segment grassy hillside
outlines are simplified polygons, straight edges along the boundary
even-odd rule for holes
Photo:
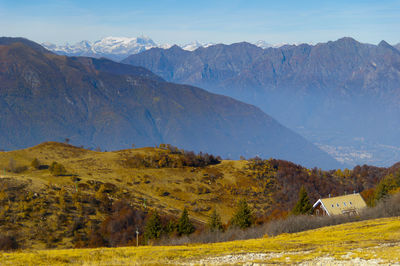
[[[1,261],[6,265],[35,264],[74,264],[78,265],[87,264],[113,265],[118,264],[150,264],[155,265],[183,263],[227,264],[243,263],[248,261],[270,263],[298,263],[302,262],[323,263],[359,263],[363,261],[369,263],[394,263],[400,261],[400,249],[399,245],[400,233],[400,218],[386,218],[374,220],[352,223],[292,234],[285,234],[275,237],[259,239],[211,244],[180,246],[139,247],[90,249],[30,251],[0,254]]]
[[[184,208],[188,209],[190,217],[198,228],[207,222],[213,209],[220,213],[223,223],[227,223],[231,217],[239,199],[245,198],[259,221],[265,220],[270,215],[279,216],[291,209],[296,201],[300,187],[305,186],[312,201],[329,194],[344,194],[344,191],[360,191],[373,187],[388,169],[363,166],[351,170],[326,172],[319,169],[308,169],[286,161],[257,159],[234,161],[224,160],[217,164],[214,157],[185,152],[175,148],[142,148],[108,152],[94,151],[55,142],[48,142],[28,149],[0,153],[0,234],[14,233],[21,248],[66,248],[90,246],[92,232],[101,229],[109,236],[110,223],[129,223],[119,227],[112,226],[114,232],[122,231],[121,227],[130,229],[125,233],[132,237],[125,240],[124,245],[131,245],[135,227],[142,228],[144,219],[153,209],[173,219],[179,216]],[[62,175],[56,176],[48,169],[54,162],[63,165],[66,170]],[[36,158],[40,163],[36,169],[30,165]],[[110,241],[103,245],[117,246],[116,241],[113,245]],[[133,208],[134,212],[127,215],[128,208]],[[119,221],[122,215],[125,222]]]
[[[33,190],[46,190],[51,185],[64,188],[72,194],[76,189],[76,184],[85,192],[86,184],[99,182],[104,183],[109,183],[116,186],[115,193],[127,193],[132,194],[132,201],[142,206],[144,202],[149,206],[156,207],[170,213],[177,213],[177,210],[182,210],[185,205],[198,200],[197,207],[204,207],[201,202],[214,202],[219,195],[209,192],[216,189],[210,186],[223,174],[223,183],[218,182],[216,186],[224,186],[224,190],[236,184],[240,177],[246,177],[246,173],[240,173],[246,166],[246,161],[224,161],[218,165],[206,167],[181,167],[177,168],[163,167],[158,168],[148,167],[130,167],[126,165],[128,160],[136,155],[142,155],[153,157],[159,154],[169,154],[173,158],[177,156],[164,149],[152,148],[142,148],[112,152],[98,152],[84,149],[61,143],[49,142],[28,149],[9,152],[0,152],[0,170],[9,168],[10,160],[15,161],[16,166],[29,166],[36,157],[44,165],[49,165],[54,161],[64,165],[68,173],[64,176],[54,176],[47,170],[37,170],[30,167],[21,173],[17,174],[3,170],[2,177],[10,178],[14,181],[28,184],[29,188]],[[225,222],[232,211],[233,205],[225,206],[220,210]],[[200,211],[192,214],[201,221],[206,221],[206,216]],[[74,182],[74,177],[79,177],[79,182]]]

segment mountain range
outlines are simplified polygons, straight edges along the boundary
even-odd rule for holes
[[[399,44],[395,47],[383,41],[377,45],[361,43],[351,38],[347,37],[339,40],[316,44],[286,45],[276,48],[272,47],[265,49],[246,42],[229,45],[218,44],[206,48],[201,47],[193,51],[187,51],[176,45],[167,49],[155,48],[130,56],[121,62],[144,67],[168,81],[202,87],[212,92],[230,96],[257,106],[290,128],[296,131],[328,152],[338,160],[353,165],[366,163],[383,166],[392,164],[400,159],[400,82],[400,59]]]
[[[104,57],[116,61],[120,61],[130,55],[139,53],[152,48],[159,48],[168,49],[174,45],[168,44],[157,44],[150,38],[145,36],[137,37],[113,37],[109,36],[93,42],[84,40],[74,44],[57,45],[48,42],[42,43],[42,46],[60,55],[75,56],[85,56],[99,58]],[[201,47],[208,47],[216,44],[213,43],[201,43],[197,41],[194,41],[186,44],[178,45],[184,50],[193,51]],[[276,47],[282,46],[284,44],[278,45],[273,45],[265,41],[260,40],[255,43],[255,45],[263,48]]]
[[[57,55],[28,40],[20,38],[0,38],[0,131],[0,144],[2,149],[17,149],[52,140],[61,141],[68,139],[76,145],[111,150],[127,148],[134,144],[138,146],[152,146],[162,143],[167,143],[186,149],[211,153],[228,158],[237,158],[241,155],[248,157],[256,156],[281,158],[312,167],[332,168],[340,166],[335,160],[299,135],[283,126],[256,107],[221,95],[217,95],[189,85],[180,85],[168,82],[144,68],[117,63],[110,60],[85,57],[70,57]]]
[[[157,45],[154,41],[147,37],[142,36],[137,38],[117,37],[107,37],[92,43],[92,42],[84,40],[75,44],[56,45],[51,43],[43,43],[42,46],[56,53],[61,55],[76,56],[85,56],[98,58],[105,57],[117,61],[124,59],[127,55],[134,54],[147,50],[154,47],[158,47],[169,48],[169,45],[163,46]]]

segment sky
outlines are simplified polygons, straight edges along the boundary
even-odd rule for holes
[[[108,36],[135,37],[143,35],[152,38],[156,43],[184,44],[194,41],[220,43],[231,43],[243,41],[254,42],[262,40],[272,44],[289,43],[315,43],[338,39],[342,37],[352,37],[361,42],[377,44],[382,40],[395,44],[400,42],[400,0],[337,0],[333,1],[321,0],[302,1],[288,0],[273,1],[265,0],[201,0],[197,1],[165,0],[115,0],[111,1],[97,0],[0,0],[0,36],[24,37],[40,43],[47,42],[58,44],[73,43],[83,40],[95,41]]]

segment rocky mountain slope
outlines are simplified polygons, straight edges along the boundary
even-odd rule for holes
[[[122,62],[145,67],[169,81],[200,86],[210,91],[227,95],[256,105],[286,125],[300,133],[313,142],[319,145],[340,160],[354,165],[358,163],[369,163],[379,165],[389,165],[400,159],[400,142],[398,138],[400,125],[400,52],[383,40],[379,45],[363,44],[351,38],[343,38],[338,40],[314,45],[287,45],[277,48],[264,49],[248,43],[240,43],[229,45],[216,45],[206,48],[201,48],[192,52],[183,50],[177,46],[166,49],[155,48],[129,57]]]
[[[35,43],[19,39],[1,38],[0,43],[0,131],[0,147],[4,149],[16,149],[51,140],[62,141],[67,138],[73,143],[87,147],[106,149],[120,149],[129,147],[133,144],[140,146],[152,146],[162,143],[168,143],[189,150],[201,151],[232,158],[237,158],[241,155],[248,157],[259,156],[267,158],[271,157],[289,160],[312,167],[333,168],[338,165],[336,161],[300,136],[289,130],[257,108],[228,97],[212,94],[198,88],[166,82],[146,69],[113,62],[109,60],[80,57],[70,57],[55,55]]]

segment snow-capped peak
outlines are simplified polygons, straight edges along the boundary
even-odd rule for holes
[[[147,37],[142,36],[142,37],[133,38],[125,37],[107,37],[93,43],[92,50],[97,53],[110,54],[131,54],[138,53],[145,50],[155,47],[157,47],[157,45],[154,41]]]
[[[168,44],[158,44],[148,37],[144,36],[136,37],[118,37],[110,36],[94,42],[86,41],[82,41],[72,45],[67,43],[64,45],[55,45],[48,42],[41,44],[46,48],[59,54],[74,56],[107,57],[114,60],[121,60],[132,54],[136,54],[149,49],[157,47],[164,49],[170,48],[174,45]],[[197,41],[183,45],[179,45],[181,48],[189,51],[193,51],[200,47],[208,47],[215,44],[211,43],[206,43],[204,44]]]
[[[261,40],[258,41],[253,44],[259,47],[264,49],[272,47],[273,45],[265,41]]]
[[[201,43],[197,41],[196,41],[182,45],[181,46],[182,49],[189,51],[193,51],[201,47],[207,48],[208,47],[212,45],[214,45],[214,43]]]
[[[260,40],[256,42],[253,44],[263,49],[272,48],[277,48],[281,47],[285,45],[287,45],[287,43],[283,43],[273,44],[267,42],[263,40]]]

